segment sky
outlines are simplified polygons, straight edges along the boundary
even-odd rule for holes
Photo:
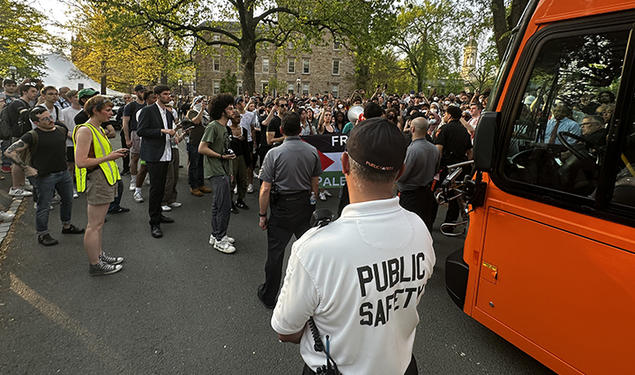
[[[69,41],[70,41],[71,34],[68,30],[55,26],[54,23],[64,24],[71,18],[67,13],[70,7],[59,0],[34,0],[33,2],[29,2],[33,7],[39,10],[49,18],[49,23],[45,26],[49,32],[54,35],[60,36]]]

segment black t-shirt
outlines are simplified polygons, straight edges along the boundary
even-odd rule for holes
[[[31,164],[38,172],[38,176],[42,177],[55,172],[60,172],[67,169],[66,158],[66,129],[62,127],[56,127],[55,131],[43,131],[38,128],[34,129],[37,134],[37,144],[34,148],[33,135],[29,132],[21,136],[21,140],[29,146],[31,153]]]
[[[15,129],[17,129],[19,117],[20,117],[20,112],[24,109],[29,109],[30,105],[22,99],[17,99],[9,103],[6,108],[7,112],[8,120],[9,124]],[[28,111],[24,113],[23,118],[26,119]],[[15,131],[13,136],[17,135]]]
[[[281,119],[277,115],[272,118],[270,122],[266,127],[266,130],[264,125],[261,125],[261,129],[262,127],[264,131],[265,129],[265,134],[268,132],[274,132],[274,138],[278,138],[283,136],[280,129],[281,125]],[[266,135],[261,138],[261,145],[265,146],[266,147],[271,147],[271,145],[268,145],[267,142]]]
[[[466,151],[472,148],[471,138],[468,132],[462,124],[458,120],[454,120],[441,127],[436,139],[435,143],[443,146],[440,164],[443,166],[451,165],[457,163],[462,162],[467,160]]]
[[[246,130],[239,126],[241,130],[241,134],[243,138],[242,140],[234,136],[231,127],[227,126],[227,131],[229,136],[230,142],[229,146],[232,150],[236,156],[245,155],[248,151],[248,146]]]
[[[145,103],[141,104],[135,101],[128,103],[124,108],[123,116],[128,116],[130,117],[129,124],[129,130],[132,131],[136,131],[137,127],[137,123],[136,114],[141,108],[145,107]]]
[[[74,118],[75,124],[77,125],[81,125],[86,123],[90,118],[90,117],[86,111],[82,109]]]

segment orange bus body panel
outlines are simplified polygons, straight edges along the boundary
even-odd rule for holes
[[[635,336],[635,228],[619,224],[512,195],[501,191],[485,173],[484,180],[488,185],[485,205],[470,213],[470,227],[465,242],[463,259],[469,266],[468,282],[464,307],[465,312],[538,360],[560,374],[618,374],[633,373],[632,341]],[[500,113],[507,104],[505,99],[511,78],[527,41],[536,31],[550,23],[594,15],[635,9],[635,1],[602,0],[546,0],[539,3],[523,36],[496,108]]]

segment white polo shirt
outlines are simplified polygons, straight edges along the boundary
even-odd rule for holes
[[[342,374],[403,374],[410,362],[416,329],[419,319],[416,307],[423,294],[425,286],[433,271],[435,257],[430,234],[422,220],[417,215],[401,208],[396,198],[347,205],[338,220],[323,228],[312,228],[293,244],[282,289],[271,320],[272,329],[281,334],[293,334],[303,329],[312,315],[324,343],[326,334],[330,336],[330,353]],[[299,347],[304,361],[313,370],[326,363],[325,354],[313,351],[314,341],[307,324]]]

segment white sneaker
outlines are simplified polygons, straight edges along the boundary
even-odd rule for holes
[[[73,198],[77,198],[79,197],[78,193],[76,189],[73,189]]]
[[[221,239],[220,243],[221,242],[228,242],[229,244],[233,244],[235,243],[235,239],[226,235]],[[209,242],[209,244],[213,246],[217,242],[214,236],[212,235],[210,235]]]
[[[24,190],[31,191],[32,193],[33,189],[33,186],[27,179],[25,182],[25,185],[23,186]]]
[[[320,192],[319,195],[319,199],[322,201],[326,201],[327,199],[326,194],[324,192]]]
[[[324,194],[328,197],[332,197],[332,195],[328,190],[324,190]]]
[[[142,196],[140,191],[135,191],[134,195],[133,193],[133,199],[136,201],[134,202],[140,203],[144,202],[144,200]]]
[[[146,185],[150,185],[150,180],[147,176],[144,181],[144,182]]]
[[[234,246],[233,246],[228,242],[227,242],[220,240],[222,241],[216,241],[213,248],[223,253],[230,254],[235,252],[236,250]]]
[[[33,193],[24,189],[11,187],[9,191],[9,195],[16,197],[24,197],[31,196],[34,194]]]
[[[4,222],[11,221],[15,216],[15,214],[6,212],[0,212],[0,222]]]
[[[130,183],[129,188],[130,191],[134,191],[136,187],[136,176],[132,176],[131,179]]]
[[[169,206],[173,208],[178,208],[182,206],[182,203],[178,202],[172,202],[174,203],[170,203]]]
[[[233,189],[233,193],[236,194],[238,193],[237,186]]]
[[[253,185],[254,184],[249,184],[247,188],[247,193],[252,193],[254,192]]]
[[[161,208],[163,212],[168,212],[172,210],[172,208],[170,206],[166,205],[162,205]]]

